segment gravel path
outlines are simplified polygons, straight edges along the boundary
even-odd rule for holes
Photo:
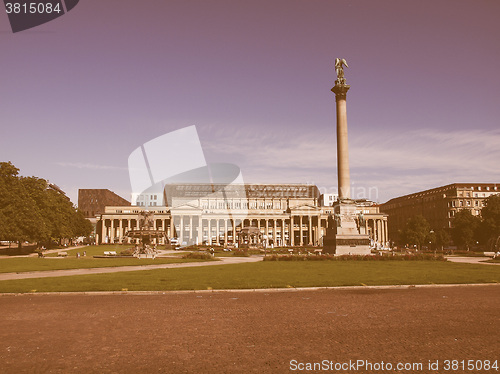
[[[388,371],[359,369],[323,371],[334,373],[489,373],[497,371],[444,371],[444,360],[499,360],[500,342],[498,335],[500,300],[500,284],[487,286],[421,287],[398,289],[371,289],[271,292],[168,292],[163,295],[20,295],[0,296],[0,359],[3,373],[277,373],[305,372],[291,369],[293,365],[329,360],[337,364],[364,359],[371,363],[421,363],[424,370]],[[428,370],[429,359],[433,363],[439,360],[439,371]]]
[[[500,265],[500,263],[491,263],[483,262],[492,258],[490,257],[454,257],[450,256],[445,258],[450,262],[463,263],[477,264],[488,265]]]

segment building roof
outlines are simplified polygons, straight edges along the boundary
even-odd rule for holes
[[[496,191],[500,192],[500,183],[454,183],[447,185],[426,190],[398,197],[393,198],[389,200],[385,203],[383,205],[403,200],[408,200],[416,198],[419,198],[438,193],[445,192],[451,190],[464,189],[472,191],[487,191],[492,192]]]
[[[182,197],[199,198],[219,193],[224,195],[227,198],[319,198],[319,191],[317,186],[305,184],[231,184],[227,185],[221,184],[170,184],[165,186],[165,192],[168,198],[176,197],[177,198]]]

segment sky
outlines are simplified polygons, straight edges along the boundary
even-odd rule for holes
[[[72,11],[51,22],[26,31],[12,34],[6,13],[0,12],[0,45],[3,53],[0,62],[0,161],[11,161],[25,175],[40,176],[61,187],[76,204],[79,188],[107,188],[130,200],[131,187],[127,167],[128,156],[139,146],[159,136],[195,124],[207,163],[228,162],[238,165],[246,183],[313,183],[323,192],[335,192],[337,185],[336,167],[335,96],[331,91],[336,78],[333,60],[338,57],[348,60],[344,76],[351,87],[347,96],[347,116],[353,197],[366,197],[381,203],[395,197],[452,183],[483,182],[500,183],[500,21],[500,2],[496,0],[246,0],[82,0]]]

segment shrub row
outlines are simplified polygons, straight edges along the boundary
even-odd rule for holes
[[[190,252],[182,256],[182,258],[187,259],[199,259],[212,260],[213,258],[213,257],[210,253],[204,252]]]
[[[367,255],[363,256],[357,255],[348,255],[336,256],[329,254],[324,254],[320,255],[272,255],[264,257],[264,261],[414,261],[418,260],[435,261],[447,261],[442,255],[425,254],[403,255],[386,256],[388,255],[379,256],[381,255]]]
[[[250,255],[249,251],[245,250],[237,250],[233,251],[232,255],[238,257],[249,257]]]

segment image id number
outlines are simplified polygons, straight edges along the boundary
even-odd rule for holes
[[[27,3],[22,4],[18,3],[6,3],[6,12],[9,14],[13,13],[16,14],[24,13],[25,14],[31,13],[32,14],[40,14],[47,13],[45,14],[56,13],[60,13],[61,11],[59,2],[55,6],[51,3],[31,3],[27,4]]]
[[[499,368],[497,360],[493,361],[485,360],[444,360],[444,365],[443,369],[446,371],[452,370],[453,371],[459,370],[466,371],[473,371],[475,372],[484,370],[485,371],[493,370],[494,371],[498,371]]]

